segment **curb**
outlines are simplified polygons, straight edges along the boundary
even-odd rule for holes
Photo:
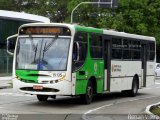
[[[160,118],[160,116],[156,115],[154,115],[151,111],[150,113],[150,108],[153,106],[159,105],[160,103],[160,102],[158,103],[152,104],[147,106],[144,112],[145,113],[149,115],[154,116],[156,118]]]

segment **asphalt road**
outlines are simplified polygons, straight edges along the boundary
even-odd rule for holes
[[[120,120],[120,119],[124,120],[131,119],[135,118],[134,115],[144,114],[144,111],[146,107],[147,106],[154,103],[160,102],[160,80],[156,80],[156,84],[153,86],[143,89],[141,89],[136,97],[126,97],[124,96],[120,93],[114,93],[102,95],[94,97],[94,101],[89,105],[83,105],[78,97],[66,97],[58,96],[56,100],[51,98],[46,102],[39,102],[36,97],[37,96],[26,95],[21,93],[17,93],[15,92],[11,89],[0,89],[0,120],[5,120],[5,118],[13,118],[16,120],[74,120],[78,119],[91,120]],[[139,118],[143,118],[145,116],[138,116]]]

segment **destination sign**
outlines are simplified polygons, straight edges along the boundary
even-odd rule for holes
[[[25,27],[21,28],[19,34],[23,35],[27,34],[25,35],[33,35],[31,34],[36,35],[43,35],[41,34],[48,35],[58,35],[67,36],[71,36],[71,32],[69,28],[63,27],[54,27],[56,26],[52,27],[47,27],[41,26],[43,27],[37,26],[39,27],[35,26],[28,26],[30,27]]]

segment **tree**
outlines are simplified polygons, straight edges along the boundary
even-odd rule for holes
[[[157,42],[160,46],[160,33],[159,35],[160,29],[160,0],[119,0],[119,4],[117,9],[110,9],[98,8],[94,7],[91,5],[82,5],[78,7],[73,16],[75,24],[76,23],[78,23],[82,25],[95,27],[102,28],[112,29],[125,32],[150,36],[152,36],[156,37],[157,41]],[[50,18],[52,22],[66,22],[70,23],[70,16],[71,12],[75,6],[81,2],[88,1],[93,1],[91,0],[38,0],[0,0],[0,9],[17,11],[30,13],[33,14],[45,16]]]
[[[156,37],[158,45],[159,43],[160,45],[160,33],[159,35],[160,29],[160,0],[119,0],[119,4],[117,9],[111,9],[95,8],[91,5],[83,5],[78,8],[75,12],[74,17],[75,22],[83,25],[95,27],[113,29],[119,31],[127,32],[130,33],[143,35],[152,36]],[[80,0],[71,0],[68,4],[68,8],[69,14],[73,8],[79,3],[83,1]]]
[[[0,9],[3,10],[16,10],[17,8],[14,0],[0,0]]]
[[[53,22],[63,22],[65,19],[66,14],[67,16],[67,8],[66,10],[67,6],[66,7],[67,3],[67,0],[63,1],[64,0],[21,0],[21,2],[19,2],[19,6],[21,6],[18,8],[21,8],[21,11],[24,11],[28,13],[40,15],[48,17]]]

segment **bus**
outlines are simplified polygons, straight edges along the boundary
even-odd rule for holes
[[[16,12],[12,11],[0,10],[0,47],[0,66],[1,64],[0,71],[0,76],[11,76],[12,70],[13,57],[7,54],[6,49],[6,41],[7,37],[17,33],[19,27],[23,24],[36,22],[49,23],[50,21],[50,19],[45,17],[31,14],[29,14],[22,12]]]
[[[101,29],[90,27],[86,27],[78,25],[59,23],[35,23],[29,24],[22,25],[19,29],[14,55],[13,68],[13,86],[15,89],[27,94],[36,95],[39,101],[47,101],[48,97],[56,98],[56,96],[80,96],[81,100],[86,104],[90,104],[92,102],[94,94],[98,94],[114,92],[124,92],[131,96],[136,96],[139,89],[154,85],[155,79],[154,75],[155,57],[155,38],[146,36],[132,34],[110,30]]]

